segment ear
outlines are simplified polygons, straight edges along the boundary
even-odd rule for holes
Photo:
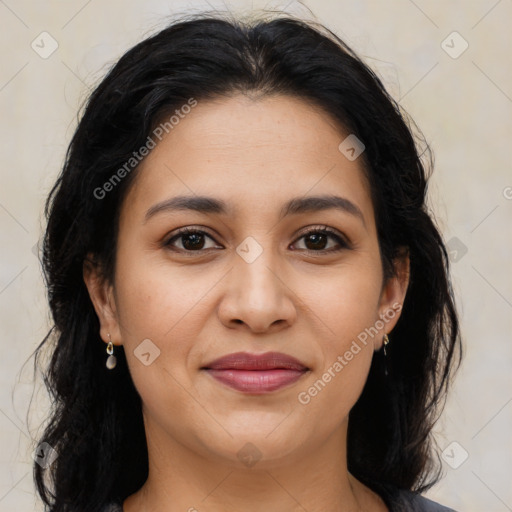
[[[118,345],[122,344],[121,339],[117,312],[114,295],[113,285],[107,281],[102,271],[101,265],[97,263],[92,255],[88,255],[83,264],[83,276],[87,289],[100,323],[100,335],[104,342],[108,342],[110,333],[110,338],[113,344]]]
[[[382,334],[388,334],[392,331],[399,319],[403,306],[410,278],[410,260],[407,248],[402,248],[393,262],[394,270],[394,275],[387,279],[383,286],[379,304],[379,316],[384,326],[382,330]],[[379,350],[382,346],[383,342],[383,336],[375,337],[375,350]]]

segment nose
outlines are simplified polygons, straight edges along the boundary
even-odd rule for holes
[[[249,263],[237,254],[234,255],[234,264],[224,281],[225,286],[224,293],[218,309],[218,314],[223,325],[230,328],[242,328],[254,333],[269,333],[276,332],[292,325],[297,317],[297,313],[293,298],[294,294],[290,285],[286,280],[270,250],[266,248],[256,260]]]

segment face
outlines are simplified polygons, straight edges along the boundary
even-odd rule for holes
[[[146,429],[208,458],[239,463],[240,450],[259,450],[265,462],[293,460],[346,428],[348,414],[363,389],[374,351],[381,347],[383,335],[391,331],[398,318],[407,283],[400,277],[384,282],[373,208],[360,157],[351,161],[337,148],[348,135],[324,112],[299,99],[282,96],[254,100],[242,95],[217,101],[199,102],[146,157],[122,205],[114,281],[100,285],[94,270],[84,276],[101,323],[101,336],[123,346],[134,383],[142,399]],[[218,364],[212,362],[234,353],[245,353]]]

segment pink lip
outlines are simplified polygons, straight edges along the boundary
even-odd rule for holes
[[[274,391],[282,388],[298,380],[309,369],[294,357],[276,352],[269,352],[262,354],[253,354],[240,352],[227,355],[208,364],[203,367],[211,376],[222,383],[242,392],[259,394]]]

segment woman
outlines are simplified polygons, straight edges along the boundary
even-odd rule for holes
[[[70,145],[63,171],[48,198],[44,264],[55,327],[44,342],[56,341],[46,376],[56,404],[41,443],[53,459],[35,464],[35,478],[41,498],[51,512],[76,511],[348,511],[449,510],[420,495],[440,478],[439,459],[433,451],[431,431],[443,404],[451,376],[460,359],[459,327],[449,279],[446,250],[425,204],[427,175],[405,117],[378,79],[341,40],[321,26],[286,18],[245,22],[204,15],[177,22],[128,51],[93,92]]]

